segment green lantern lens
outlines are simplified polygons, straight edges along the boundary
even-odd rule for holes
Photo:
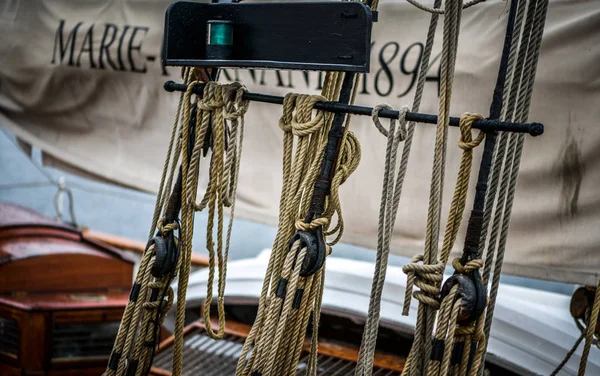
[[[214,45],[223,45],[228,46],[233,44],[233,31],[231,23],[220,23],[214,22],[209,24],[209,44]]]

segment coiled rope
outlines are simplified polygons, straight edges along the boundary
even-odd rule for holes
[[[182,205],[181,216],[183,245],[180,260],[180,273],[177,292],[177,305],[174,338],[173,376],[181,376],[182,364],[183,335],[185,312],[185,301],[191,262],[194,213],[208,206],[208,221],[206,237],[206,247],[209,253],[209,276],[207,284],[207,295],[202,312],[208,335],[215,339],[223,337],[225,327],[224,294],[226,275],[226,266],[235,205],[235,194],[237,185],[244,125],[243,116],[248,108],[248,101],[242,100],[242,95],[247,89],[239,83],[223,84],[210,81],[205,84],[202,98],[196,98],[198,112],[196,116],[195,137],[190,159],[186,152],[182,152]],[[212,153],[210,162],[209,181],[205,194],[200,204],[196,204],[199,172],[199,162],[202,148],[205,144],[209,126],[212,140],[211,145]],[[192,91],[199,81],[189,83],[184,99],[182,138],[187,141],[190,137],[191,99]],[[215,333],[211,323],[211,308],[215,268],[218,269],[217,305],[218,317],[218,329]],[[230,207],[229,224],[224,245],[223,238],[223,207]],[[217,234],[216,251],[213,239],[213,231],[215,218],[217,222]]]
[[[160,278],[152,276],[151,269],[156,260],[156,243],[151,241],[143,255],[128,304],[123,317],[105,375],[140,375],[149,372],[159,330],[171,305],[177,301],[173,366],[173,375],[181,376],[185,299],[191,262],[194,212],[208,206],[207,247],[210,256],[208,294],[207,303],[203,312],[205,322],[211,323],[210,303],[215,270],[218,274],[217,301],[219,328],[216,332],[208,325],[207,332],[215,339],[223,335],[224,327],[223,295],[225,286],[226,266],[234,209],[244,124],[243,117],[248,108],[248,102],[241,99],[246,88],[237,83],[223,85],[213,82],[205,82],[202,98],[192,95],[193,88],[202,83],[193,80],[203,72],[184,68],[181,75],[188,88],[181,96],[163,170],[150,233],[151,240],[157,229],[161,238],[173,237],[178,253],[177,263],[171,272]],[[200,154],[207,146],[211,147],[209,182],[201,204],[196,205],[200,160]],[[223,207],[230,207],[230,219],[225,241],[223,243]],[[178,276],[177,300],[169,283]],[[216,250],[212,236],[215,220],[217,229]],[[176,170],[181,171],[173,187]],[[176,219],[181,207],[181,223]],[[179,239],[173,236],[173,232],[179,230]],[[176,168],[180,160],[182,166]]]
[[[356,168],[360,160],[360,145],[352,132],[346,131],[341,145],[326,207],[322,216],[307,223],[298,218],[308,212],[313,189],[320,168],[333,118],[331,114],[314,110],[314,104],[321,101],[337,99],[343,77],[341,73],[327,73],[322,96],[291,94],[286,95],[279,125],[284,132],[283,146],[283,185],[281,193],[278,230],[274,242],[260,298],[257,317],[242,350],[236,371],[236,375],[290,375],[295,374],[311,313],[313,322],[313,332],[308,374],[316,374],[317,334],[324,278],[325,265],[313,275],[302,277],[299,272],[307,252],[297,240],[289,249],[289,240],[296,230],[307,230],[323,228],[323,237],[331,234],[335,238],[327,244],[327,253],[331,252],[331,248],[340,238],[343,231],[343,220],[338,191],[340,186]],[[337,225],[331,226],[333,215],[337,215]]]

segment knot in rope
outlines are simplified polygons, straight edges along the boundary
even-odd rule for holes
[[[318,95],[310,95],[289,93],[284,97],[283,114],[279,121],[279,127],[285,132],[291,132],[296,136],[301,137],[309,135],[323,128],[325,124],[324,120],[325,118],[323,111],[317,111],[313,118],[312,112],[316,103],[326,101],[325,97]]]
[[[476,332],[476,327],[472,325],[468,326],[460,326],[455,329],[454,333],[455,337],[465,336],[469,336],[475,334]]]
[[[238,82],[234,82],[223,87],[223,100],[225,104],[223,115],[225,119],[230,120],[238,119],[245,115],[249,107],[249,100],[244,100],[243,95],[247,92],[247,88],[242,84]]]
[[[287,133],[292,131],[291,123],[293,118],[293,113],[296,101],[298,94],[292,93],[288,93],[284,98],[283,105],[283,109],[281,118],[279,120],[279,126],[281,130]]]
[[[176,222],[169,223],[165,224],[164,223],[166,219],[167,218],[163,217],[161,218],[160,218],[157,224],[158,229],[160,233],[162,236],[166,236],[168,233],[178,229],[180,225]]]
[[[296,229],[300,231],[305,231],[314,230],[320,227],[325,227],[329,223],[328,219],[324,217],[320,217],[320,218],[313,219],[310,223],[306,223],[301,219],[296,220],[295,225]]]
[[[467,112],[461,116],[459,125],[460,131],[460,135],[458,143],[459,147],[465,151],[469,151],[473,149],[479,145],[485,137],[485,133],[481,130],[475,139],[472,138],[471,128],[474,121],[484,118],[478,114],[472,114]]]
[[[404,265],[402,269],[407,276],[407,283],[403,311],[403,315],[408,315],[412,296],[424,304],[436,309],[440,308],[438,299],[440,292],[438,287],[443,278],[444,267],[444,263],[432,264],[422,264],[424,257],[423,255],[417,255],[412,258],[411,263]],[[420,290],[412,293],[413,287],[416,285]]]
[[[209,81],[204,84],[203,97],[197,102],[198,109],[205,111],[213,111],[224,106],[225,102],[223,96],[224,85],[218,83],[213,81]]]
[[[396,122],[399,121],[400,125],[398,132],[398,138],[397,143],[405,140],[407,135],[406,120],[406,114],[409,110],[408,106],[403,106],[399,111],[399,119],[390,119],[390,129],[395,129]],[[379,112],[383,109],[391,110],[394,108],[387,103],[382,103],[375,106],[372,111],[372,119],[374,124],[381,134],[388,138],[389,132],[383,126],[379,118]]]
[[[163,324],[166,318],[166,315],[173,305],[174,301],[174,294],[173,290],[171,286],[167,286],[165,291],[165,282],[155,281],[149,283],[148,287],[153,290],[164,291],[165,296],[160,297],[158,300],[144,302],[141,306],[147,311],[155,311],[159,314],[153,317],[152,315],[147,316],[146,320],[155,324],[157,328],[160,328]],[[166,300],[164,299],[166,296]]]
[[[459,258],[456,258],[452,260],[452,265],[456,272],[462,274],[467,274],[472,272],[475,270],[482,268],[484,266],[484,262],[482,259],[478,259],[470,260],[464,265],[461,263]]]

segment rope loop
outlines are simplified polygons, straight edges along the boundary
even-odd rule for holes
[[[478,120],[483,118],[483,116],[476,114],[472,114],[467,112],[461,115],[459,127],[460,129],[460,135],[458,143],[459,147],[465,151],[469,151],[473,149],[479,145],[485,137],[485,133],[481,130],[474,140],[472,136],[471,128],[474,121]]]
[[[249,107],[249,100],[244,100],[243,95],[248,91],[245,85],[238,82],[234,82],[223,87],[223,100],[225,104],[223,114],[224,118],[228,120],[235,120],[245,115]]]
[[[339,188],[357,168],[361,159],[361,147],[358,139],[354,133],[350,131],[346,131],[344,139],[340,148],[338,163],[334,177],[333,177],[330,189],[330,194],[324,216],[331,222],[333,217],[337,212],[337,224],[332,228],[324,232],[328,236],[336,235],[334,239],[328,242],[328,246],[333,246],[340,240],[344,230],[344,224],[341,205],[339,197]]]
[[[203,111],[213,111],[224,106],[225,102],[223,96],[223,91],[224,85],[218,83],[214,81],[209,81],[203,84],[205,84],[202,97],[197,104],[199,109]]]
[[[409,110],[408,106],[403,106],[399,111],[399,119],[390,119],[390,129],[395,129],[395,125],[398,120],[400,124],[398,131],[398,141],[404,141],[407,135],[406,120],[406,114]],[[389,133],[382,125],[379,116],[379,112],[384,109],[391,110],[394,108],[387,103],[381,103],[374,107],[371,114],[373,122],[376,127],[380,132],[383,136],[388,137]]]
[[[452,260],[452,265],[456,272],[462,274],[467,274],[472,272],[475,270],[482,268],[484,265],[484,261],[481,259],[476,259],[468,261],[465,265],[461,265],[460,258],[456,258]]]
[[[329,222],[328,218],[323,217],[318,218],[314,219],[309,223],[304,222],[304,220],[300,219],[296,220],[295,225],[296,229],[300,231],[305,231],[314,230],[320,227],[326,227]]]
[[[296,136],[301,137],[309,135],[324,127],[325,123],[324,121],[325,117],[323,111],[317,111],[313,118],[312,113],[315,103],[326,101],[325,97],[318,95],[306,95],[302,94],[288,93],[284,99],[282,116],[279,121],[279,127],[285,132],[291,132]]]
[[[291,125],[293,117],[293,112],[296,104],[296,100],[299,94],[293,93],[288,93],[284,98],[283,106],[283,110],[281,118],[279,120],[279,125],[280,129],[287,133],[292,131],[292,125]]]
[[[163,237],[167,235],[168,233],[178,229],[180,225],[176,222],[175,222],[164,224],[166,217],[161,217],[163,218],[160,218],[157,224],[157,227],[160,233]]]
[[[343,184],[346,180],[357,168],[360,162],[361,156],[361,147],[357,137],[352,131],[347,131],[345,139],[342,145],[339,157],[338,170],[341,174],[341,178],[339,185]]]
[[[312,116],[312,112],[316,103],[326,101],[325,97],[314,95],[303,95],[298,96],[296,100],[296,112],[292,120],[292,132],[295,136],[300,137],[306,136],[315,132],[324,127],[325,124],[323,111],[317,111],[314,117]]]

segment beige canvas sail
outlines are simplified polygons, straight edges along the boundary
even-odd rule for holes
[[[167,80],[180,81],[178,68],[162,68],[160,60],[164,14],[168,0],[136,1],[12,0],[0,12],[0,123],[57,160],[108,180],[147,191],[156,190],[179,95],[164,92],[161,85]],[[546,133],[541,137],[527,139],[515,204],[504,272],[525,276],[576,283],[594,283],[600,274],[600,195],[596,189],[600,184],[600,133],[597,122],[600,117],[600,1],[551,1],[533,98],[530,119],[546,124]],[[403,1],[382,1],[379,22],[374,25],[371,72],[363,81],[356,103],[369,105],[386,102],[396,107],[412,103],[418,64],[429,16]],[[505,1],[488,1],[464,11],[451,112],[456,116],[466,111],[487,114],[498,66],[508,7]],[[275,225],[281,177],[281,132],[277,125],[281,107],[253,102],[248,117],[238,196],[238,216]],[[371,248],[375,247],[385,140],[366,117],[354,117],[351,126],[362,142],[363,157],[360,167],[341,189],[346,228],[343,241]],[[418,125],[392,245],[393,253],[409,256],[422,252],[434,135],[433,125]],[[222,73],[222,80],[241,80],[251,91],[282,95],[288,92],[318,93],[320,74],[315,72],[240,71],[229,69]],[[448,204],[460,156],[456,130],[451,130],[444,195]],[[421,112],[437,113],[438,59],[431,67]],[[434,48],[434,57],[439,56],[440,44]]]

